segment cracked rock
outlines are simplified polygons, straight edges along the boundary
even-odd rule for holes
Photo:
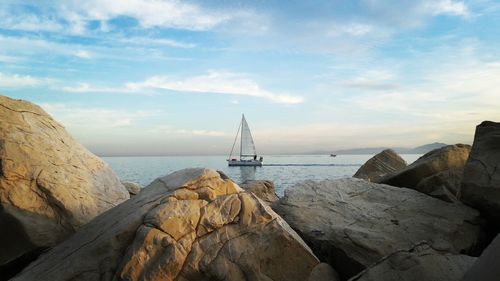
[[[129,194],[109,166],[78,143],[68,134],[64,128],[39,107],[26,101],[15,100],[0,95],[0,245],[0,266],[13,262],[17,258],[57,244],[96,216],[129,198]]]
[[[229,179],[223,178],[216,171],[208,169],[185,169],[156,180],[131,199],[99,216],[79,230],[76,234],[57,246],[34,262],[13,280],[170,280],[185,281],[224,280],[301,281],[308,280],[310,274],[319,261],[299,236],[288,226],[286,222],[254,195],[244,191]]]
[[[319,182],[307,181],[285,190],[285,196],[272,208],[292,226],[311,247],[318,258],[332,265],[345,280],[383,257],[401,249],[407,249],[417,242],[424,240],[429,242],[444,252],[455,253],[468,253],[474,249],[480,234],[480,221],[479,212],[462,204],[452,204],[431,197],[411,189],[395,187],[387,185],[371,183],[360,179],[351,178],[338,180],[327,180]]]

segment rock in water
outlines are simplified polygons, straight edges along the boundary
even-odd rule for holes
[[[364,164],[360,167],[353,177],[358,178],[364,179],[373,182],[379,182],[384,176],[391,175],[402,169],[406,167],[407,165],[406,161],[403,159],[395,152],[391,149],[386,149],[371,158]]]
[[[500,223],[500,123],[485,121],[476,127],[475,137],[470,157],[464,169],[464,176],[462,186],[462,201],[480,210],[482,214],[492,219],[499,225]]]
[[[410,165],[393,175],[386,176],[379,182],[394,186],[411,188],[418,190],[427,194],[449,202],[458,200],[454,197],[459,196],[461,175],[456,173],[461,173],[468,158],[471,149],[469,145],[459,144],[454,145],[449,145],[432,151],[424,155]],[[443,173],[450,170],[454,170],[448,173]],[[427,181],[427,183],[421,183],[423,181]],[[433,185],[435,183],[439,184]]]
[[[128,181],[122,181],[123,186],[127,189],[131,197],[137,195],[142,189],[144,187],[137,183]]]
[[[216,171],[207,169],[185,169],[156,180],[136,196],[101,215],[83,227],[74,235],[34,262],[13,280],[166,280],[192,281],[205,280],[263,280],[267,281],[288,280],[304,281],[319,262],[302,240],[280,217],[253,194],[245,192],[230,180],[222,178]]]
[[[257,197],[263,200],[268,203],[272,203],[278,200],[279,199],[275,192],[275,188],[273,182],[268,180],[248,180],[246,181],[240,185],[240,187],[247,191],[254,193]]]
[[[273,206],[276,212],[282,216],[301,236],[311,247],[318,257],[332,265],[345,280],[383,257],[401,249],[407,249],[419,241],[429,241],[435,249],[452,253],[468,253],[476,244],[480,233],[479,212],[462,204],[451,204],[428,196],[414,190],[373,183],[353,178],[337,180],[327,180],[319,182],[307,181],[285,190],[285,196]]]
[[[42,248],[53,246],[71,234],[77,229],[101,213],[129,198],[128,193],[108,165],[87,150],[70,136],[60,124],[55,121],[39,107],[26,101],[15,100],[0,95],[0,265],[6,264],[21,256],[37,251]]]
[[[425,280],[434,281],[456,281],[460,280],[471,266],[475,262],[476,258],[464,255],[446,254],[439,253],[424,243],[422,243],[409,250],[400,250],[384,258],[348,281],[421,281]],[[484,279],[473,279],[480,280],[484,281]]]

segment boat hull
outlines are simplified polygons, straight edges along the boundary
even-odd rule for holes
[[[228,166],[262,166],[262,162],[258,160],[229,160],[228,162]]]

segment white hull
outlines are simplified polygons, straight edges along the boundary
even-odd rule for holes
[[[258,160],[228,160],[228,166],[262,166],[262,162]]]

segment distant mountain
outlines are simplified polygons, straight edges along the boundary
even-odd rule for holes
[[[400,154],[424,154],[430,151],[447,145],[447,144],[435,142],[436,143],[427,144],[413,148],[395,147],[378,147],[360,148],[348,149],[333,151],[315,151],[310,154],[332,154],[342,155],[365,154],[376,154],[386,149],[391,148],[396,152]]]
[[[428,144],[416,147],[405,152],[402,153],[411,154],[424,154],[435,149],[437,149],[447,145],[447,144],[435,142],[435,143]]]

